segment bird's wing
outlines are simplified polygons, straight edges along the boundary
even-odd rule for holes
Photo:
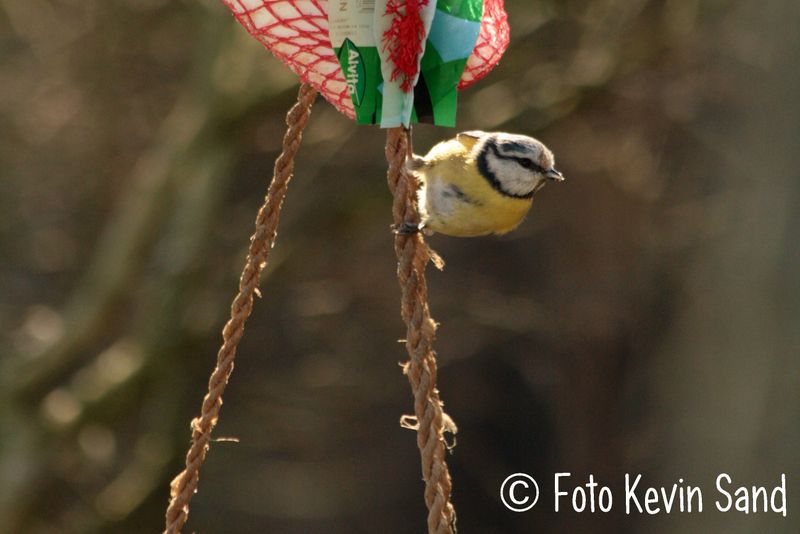
[[[470,151],[478,141],[480,139],[486,135],[486,132],[481,131],[477,130],[468,131],[457,134],[456,139]]]
[[[415,171],[421,170],[425,167],[427,163],[424,157],[415,154],[406,160],[406,166],[408,170]]]

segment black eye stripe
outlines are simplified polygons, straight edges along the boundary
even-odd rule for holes
[[[523,167],[527,169],[530,169],[542,174],[546,173],[545,169],[531,160],[527,158],[514,157],[513,159]]]
[[[501,155],[494,139],[489,138],[479,151],[477,159],[477,165],[480,173],[490,184],[494,189],[503,195],[511,198],[528,199],[532,198],[535,190],[522,194],[515,193],[505,190],[489,165],[488,156],[490,152],[500,159],[512,159],[518,161],[524,159],[532,163],[532,161],[526,158],[518,158]]]
[[[529,158],[514,156],[510,154],[502,154],[499,148],[495,143],[488,146],[499,158],[512,160],[516,162],[522,167],[536,172],[542,174],[546,174],[547,170],[542,167]],[[515,146],[513,147],[522,150],[522,146],[516,143],[504,143],[502,147],[508,149],[510,144]]]

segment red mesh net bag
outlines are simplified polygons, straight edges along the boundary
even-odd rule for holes
[[[327,0],[223,0],[244,27],[280,60],[288,66],[305,82],[309,83],[318,90],[323,97],[349,118],[354,118],[354,110],[340,66],[331,47],[328,30]],[[459,89],[466,88],[483,77],[497,65],[509,42],[509,29],[503,0],[484,0],[484,10],[479,37],[459,84]]]

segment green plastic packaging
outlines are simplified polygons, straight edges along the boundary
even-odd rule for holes
[[[427,36],[420,62],[419,75],[412,93],[404,93],[397,82],[386,82],[394,68],[380,59],[386,54],[379,48],[383,34],[390,21],[384,16],[387,0],[329,0],[328,5],[331,42],[340,64],[355,109],[356,121],[360,124],[379,124],[383,127],[407,126],[412,122],[426,122],[441,126],[453,127],[456,123],[457,100],[457,87],[479,35],[483,10],[483,0],[431,0],[423,9],[422,16]]]

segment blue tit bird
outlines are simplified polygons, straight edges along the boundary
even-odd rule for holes
[[[564,177],[554,166],[553,153],[539,141],[528,136],[497,132],[470,131],[457,134],[455,138],[437,144],[424,156],[413,155],[407,162],[407,168],[416,175],[419,185],[417,197],[421,221],[419,228],[405,230],[423,229],[428,233],[436,232],[451,236],[466,237],[506,233],[518,227],[530,209],[534,195],[549,181],[563,181]]]

